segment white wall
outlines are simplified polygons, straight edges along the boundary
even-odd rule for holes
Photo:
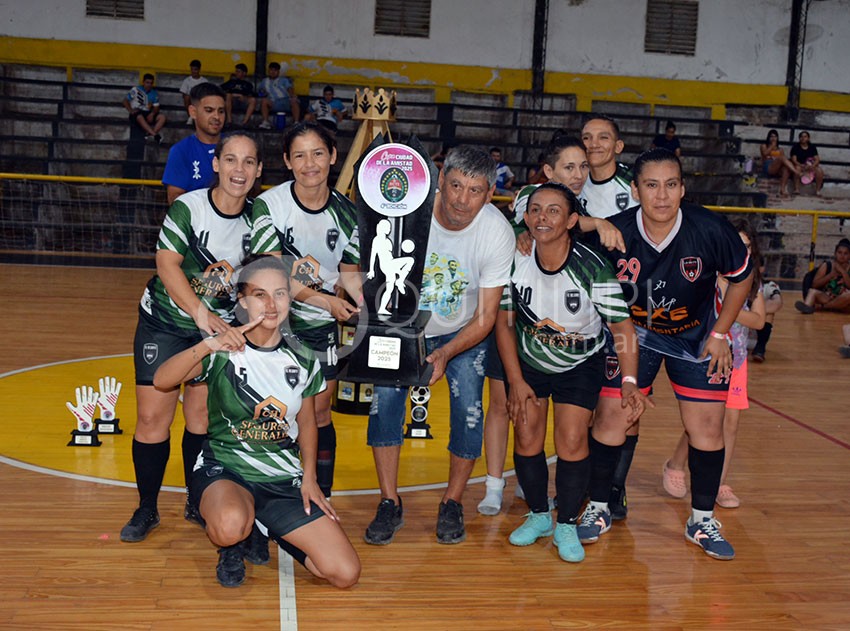
[[[570,0],[550,2],[547,64],[548,70],[560,72],[653,77],[671,79],[783,85],[785,79],[787,60],[787,34],[790,17],[791,0],[702,0],[699,4],[699,22],[695,57],[644,53],[643,49],[646,14],[646,0]]]
[[[658,77],[672,79],[780,85],[785,81],[791,0],[701,0],[696,57],[645,54],[643,48],[646,0],[550,0],[547,70],[570,73]],[[401,73],[405,61],[494,68],[529,69],[531,64],[534,0],[433,0],[431,37],[427,39],[373,36],[374,0],[270,0],[269,49],[272,54],[307,56],[307,65],[324,66],[332,58],[398,61]],[[85,17],[85,0],[0,0],[0,35],[65,40],[130,43],[209,49],[248,51],[254,50],[256,0],[146,0],[146,18],[143,22]],[[850,92],[850,0],[813,1],[809,14],[803,88],[840,92]]]
[[[85,17],[85,0],[0,0],[0,35],[28,38],[163,45],[226,50],[253,50],[255,45],[256,0],[145,0],[145,21]]]
[[[529,69],[531,62],[534,0],[432,0],[430,39],[374,36],[374,0],[315,0],[311,1],[271,0],[269,22],[269,49],[284,53],[324,58],[371,59],[521,69]]]
[[[805,53],[803,65],[803,89],[819,90],[850,93],[850,0],[827,0],[812,2],[808,15]]]

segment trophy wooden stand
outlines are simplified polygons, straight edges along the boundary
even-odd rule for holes
[[[355,90],[352,119],[361,121],[360,125],[348,153],[335,186],[336,190],[349,197],[353,195],[354,166],[375,138],[380,135],[385,135],[387,142],[392,142],[389,123],[395,121],[396,103],[396,92],[392,91],[388,93],[382,88],[376,92],[364,87],[362,94],[359,89]]]

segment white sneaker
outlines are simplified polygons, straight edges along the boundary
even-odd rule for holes
[[[265,129],[271,129],[272,127],[271,123],[267,121],[264,120],[259,126],[260,128]]]
[[[484,515],[493,516],[499,514],[501,510],[502,499],[503,495],[503,490],[505,486],[505,480],[501,478],[495,478],[488,475],[486,479],[486,491],[485,496],[479,504],[477,508],[478,512]]]

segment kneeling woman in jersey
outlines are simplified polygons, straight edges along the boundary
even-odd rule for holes
[[[288,270],[278,257],[249,257],[239,274],[237,297],[247,323],[201,342],[168,360],[155,374],[155,385],[163,389],[195,378],[208,384],[209,433],[193,475],[193,492],[200,497],[200,508],[210,540],[221,548],[216,577],[223,586],[238,586],[245,578],[244,558],[252,561],[251,541],[258,537],[254,518],[282,548],[303,564],[310,572],[337,587],[354,586],[360,575],[360,560],[338,523],[337,515],[319,488],[316,477],[317,437],[315,398],[327,387],[316,358],[310,350],[281,333],[281,327],[287,328],[290,303]]]
[[[637,375],[637,339],[619,283],[610,264],[592,249],[572,239],[569,232],[578,222],[578,203],[574,193],[559,184],[549,183],[540,186],[530,197],[525,219],[534,241],[531,257],[517,253],[496,326],[498,346],[508,385],[508,411],[515,427],[515,469],[531,510],[524,523],[509,536],[511,544],[524,547],[554,532],[547,499],[548,469],[543,448],[546,434],[546,408],[539,399],[552,398],[554,405],[554,441],[558,457],[556,473],[558,516],[553,538],[563,561],[582,561],[585,554],[576,533],[576,522],[586,493],[591,471],[588,443],[588,426],[601,389],[605,367],[603,320],[614,334],[620,363],[625,375]],[[631,417],[637,420],[647,403],[633,379],[624,379],[622,390],[623,405],[631,408]]]

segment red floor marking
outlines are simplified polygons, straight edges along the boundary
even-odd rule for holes
[[[850,450],[850,444],[832,436],[816,428],[792,417],[756,399],[749,397],[749,400],[764,409],[801,427],[826,439],[846,449]]]

